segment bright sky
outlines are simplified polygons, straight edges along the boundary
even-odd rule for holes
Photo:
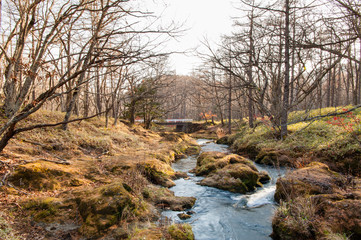
[[[211,42],[217,42],[220,38],[221,35],[230,33],[232,28],[232,19],[230,19],[240,12],[234,8],[232,3],[236,0],[159,0],[163,3],[157,6],[158,10],[159,11],[164,10],[163,16],[166,20],[173,20],[179,23],[185,23],[185,28],[189,30],[184,33],[183,36],[173,41],[169,42],[169,50],[182,51],[191,50],[187,55],[181,54],[175,54],[170,57],[170,64],[177,74],[182,75],[190,74],[194,68],[201,64],[200,60],[195,56],[195,48],[201,46],[201,42],[206,37]],[[166,5],[166,9],[164,9],[164,5]]]

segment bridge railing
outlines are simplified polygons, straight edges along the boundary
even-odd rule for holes
[[[164,120],[155,120],[152,122],[159,123],[182,123],[193,122],[193,119],[166,119]],[[137,119],[139,120],[135,120],[135,122],[142,123],[145,121],[142,119]]]
[[[178,123],[191,122],[194,120],[192,119],[165,119],[164,121],[168,123]]]

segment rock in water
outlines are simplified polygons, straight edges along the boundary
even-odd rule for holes
[[[258,186],[262,186],[262,183],[268,182],[270,178],[266,172],[259,172],[252,161],[236,154],[231,154],[227,155],[226,153],[218,152],[206,152],[201,154],[197,160],[197,165],[195,169],[196,176],[197,175],[207,176],[200,182],[200,184],[233,192],[244,193],[252,191]]]
[[[182,220],[185,220],[191,218],[191,216],[185,213],[180,213],[176,215]]]

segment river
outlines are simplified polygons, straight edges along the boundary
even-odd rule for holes
[[[266,170],[272,179],[269,183],[265,184],[263,188],[259,188],[254,192],[247,194],[239,194],[217,189],[212,187],[202,186],[197,184],[204,177],[198,177],[188,171],[195,168],[197,156],[190,156],[176,162],[171,166],[177,171],[188,172],[189,179],[180,179],[175,181],[176,185],[169,189],[174,192],[176,196],[192,196],[197,198],[195,205],[191,210],[195,212],[190,219],[184,220],[180,220],[176,215],[181,212],[173,211],[164,211],[163,215],[170,218],[175,222],[188,223],[192,225],[193,230],[196,240],[256,240],[271,239],[269,236],[272,231],[271,223],[273,214],[276,207],[273,197],[275,190],[275,184],[278,177],[284,174],[284,169],[276,169],[272,167],[256,165],[259,170]],[[201,152],[210,151],[214,151],[229,152],[228,146],[218,144],[206,139],[196,140],[201,147]]]

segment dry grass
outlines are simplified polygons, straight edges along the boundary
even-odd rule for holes
[[[281,202],[280,206],[276,211],[273,220],[273,226],[277,226],[274,230],[278,235],[287,239],[292,239],[286,237],[290,237],[294,236],[294,239],[311,239],[315,238],[316,231],[318,222],[317,209],[317,203],[311,198],[307,198],[299,197],[301,198],[296,198],[287,202]]]
[[[69,208],[65,208],[60,211],[52,208],[45,208],[40,204],[25,208],[19,213],[18,208],[32,202],[35,199],[64,199],[64,202],[70,202],[71,212],[76,213],[74,200],[79,192],[87,190],[97,189],[115,182],[122,182],[124,187],[129,190],[134,199],[139,199],[140,205],[139,211],[148,211],[149,204],[143,198],[144,189],[150,184],[144,173],[137,169],[138,164],[147,164],[157,173],[161,173],[168,178],[174,173],[169,164],[173,161],[176,153],[184,151],[195,142],[185,135],[174,133],[157,133],[146,130],[137,125],[130,127],[120,122],[115,126],[105,127],[105,122],[103,118],[95,118],[84,121],[69,124],[69,129],[65,131],[58,127],[39,129],[21,133],[11,140],[9,144],[0,156],[0,160],[11,166],[5,170],[14,173],[8,180],[14,180],[18,175],[16,189],[6,187],[0,188],[0,204],[4,212],[14,214],[14,229],[20,230],[20,234],[28,239],[35,239],[44,235],[44,231],[39,231],[30,225],[31,215],[35,215],[37,219],[54,219],[50,215],[56,216],[57,221],[66,221],[70,219],[66,217]],[[39,111],[23,122],[19,126],[27,126],[35,124],[62,121],[64,114],[59,112]],[[133,224],[138,221],[142,221],[146,219],[143,215],[137,219],[132,217],[135,213],[125,208],[124,215],[127,219],[121,219],[122,223]],[[0,234],[8,233],[8,225],[4,225],[0,215]],[[1,234],[0,239],[16,240],[18,238],[6,238]],[[38,205],[42,207],[40,216],[36,211]],[[155,210],[147,215],[154,218]],[[76,221],[81,224],[78,216]],[[168,161],[161,161],[164,157]]]

